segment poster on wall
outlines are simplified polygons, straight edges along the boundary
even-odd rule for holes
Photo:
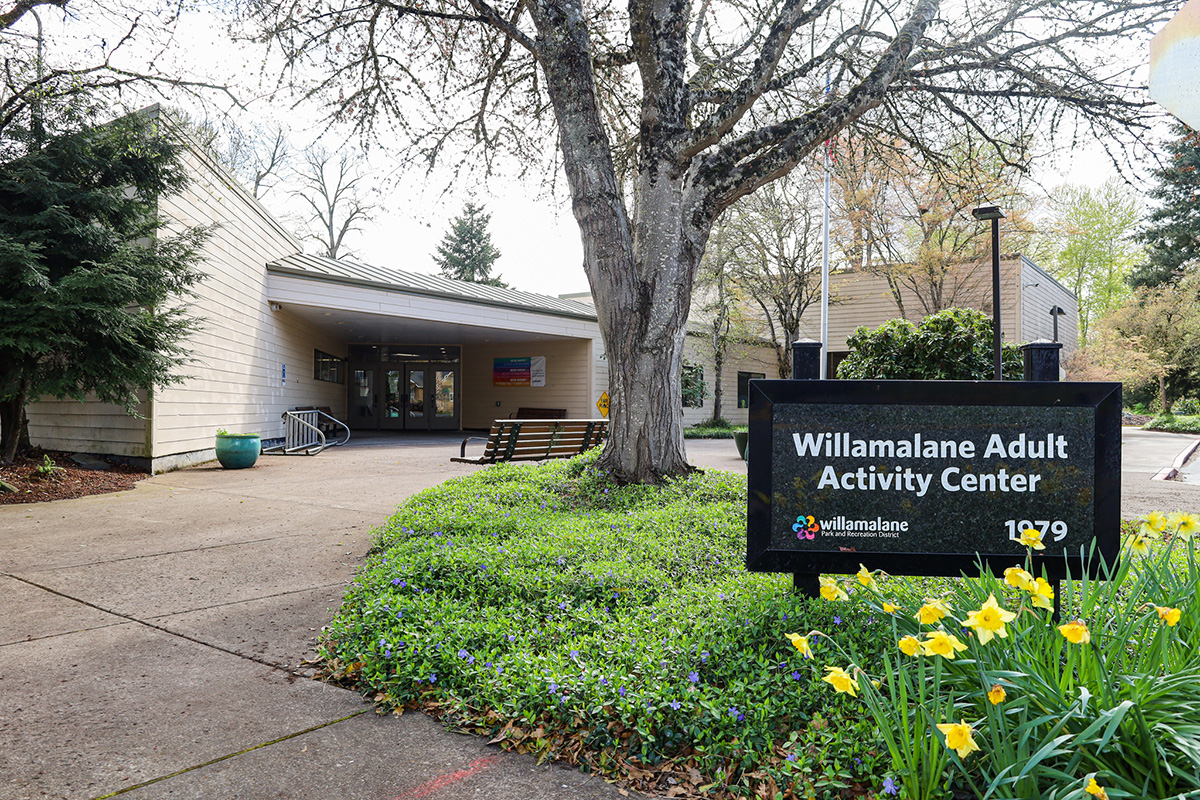
[[[940,381],[754,381],[751,385],[749,489],[748,565],[751,570],[811,574],[856,572],[860,563],[896,574],[955,576],[975,571],[977,558],[1002,568],[1021,562],[1027,550],[1019,539],[1025,529],[1036,529],[1045,549],[1034,552],[1035,573],[1045,567],[1050,578],[1096,572],[1100,561],[1114,563],[1119,543],[1121,385],[1105,383],[983,383]]]
[[[493,358],[493,386],[520,387],[544,387],[546,383],[546,358],[542,356],[526,357]]]

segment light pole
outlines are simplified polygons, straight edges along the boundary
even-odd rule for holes
[[[1049,311],[1053,321],[1053,342],[1058,342],[1058,320],[1059,316],[1065,315],[1066,311],[1055,304]]]
[[[1000,265],[999,242],[999,221],[1006,217],[998,206],[982,206],[972,209],[972,215],[977,220],[991,220],[992,226],[992,282],[993,320],[994,380],[1002,381],[1001,317],[1000,304]]]

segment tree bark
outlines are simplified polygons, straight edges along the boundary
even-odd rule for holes
[[[16,394],[0,402],[0,463],[5,465],[13,463],[18,453],[22,430],[22,424],[25,401],[25,394]]]

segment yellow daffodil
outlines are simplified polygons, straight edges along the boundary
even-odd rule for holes
[[[883,612],[891,614],[896,612],[897,607],[889,602],[885,601],[882,604]]]
[[[997,705],[1003,702],[1006,698],[1006,692],[1001,684],[998,683],[993,685],[993,686],[987,695],[988,699],[993,705]]]
[[[1004,577],[1007,584],[1015,588],[1031,592],[1035,591],[1034,578],[1030,573],[1018,566],[1014,566],[1006,569],[1004,573]]]
[[[1178,623],[1181,617],[1181,610],[1178,608],[1159,606],[1155,605],[1154,607],[1161,621],[1167,625],[1173,627]]]
[[[1139,556],[1147,556],[1150,552],[1150,537],[1140,532],[1128,539],[1128,547],[1130,551]]]
[[[1017,541],[1025,546],[1035,550],[1044,550],[1045,546],[1042,541],[1043,537],[1043,533],[1033,528],[1026,528],[1021,531]]]
[[[1155,538],[1165,530],[1168,524],[1168,517],[1159,512],[1152,512],[1141,518],[1141,524],[1139,530],[1139,534],[1151,538]]]
[[[800,653],[804,658],[812,659],[813,656],[809,641],[807,636],[802,636],[795,633],[790,633],[785,635]]]
[[[836,691],[840,693],[847,693],[853,696],[857,696],[857,689],[856,684],[852,676],[839,667],[826,666],[827,675],[822,680],[831,684]]]
[[[865,587],[871,587],[874,583],[874,579],[871,573],[867,570],[865,566],[860,563],[860,569],[856,575],[859,582]]]
[[[956,652],[965,651],[968,647],[952,634],[940,630],[926,634],[926,639],[921,642],[922,651],[926,656],[938,655],[950,660],[954,659]]]
[[[921,643],[915,636],[907,635],[899,640],[898,645],[901,650],[905,655],[912,656],[916,656],[920,654],[921,648]]]
[[[945,737],[945,742],[947,747],[956,751],[960,758],[966,758],[969,754],[981,750],[973,739],[973,730],[964,720],[957,724],[948,723],[937,725],[938,730],[942,732]]]
[[[1091,777],[1085,789],[1086,793],[1101,800],[1108,800],[1108,796],[1105,789],[1097,783],[1094,777]]]
[[[1032,602],[1034,606],[1049,610],[1053,610],[1053,602],[1055,595],[1054,590],[1050,583],[1044,578],[1039,576],[1035,582],[1034,588],[1030,590]]]
[[[822,576],[819,579],[821,596],[828,601],[845,601],[849,599],[848,595],[840,585],[836,579],[830,577]]]
[[[1168,516],[1168,525],[1175,530],[1176,535],[1185,540],[1189,540],[1198,532],[1200,532],[1200,517],[1195,514],[1180,512],[1174,512]]]
[[[980,644],[985,646],[994,637],[1007,638],[1006,623],[1011,622],[1015,618],[1015,614],[999,606],[994,594],[990,594],[987,600],[979,609],[971,612],[963,624],[973,629],[978,637]]]
[[[921,624],[934,624],[948,614],[950,610],[941,599],[931,599],[927,598],[925,603],[914,616]]]
[[[1085,623],[1081,620],[1075,620],[1057,627],[1060,632],[1068,641],[1074,644],[1085,644],[1090,642],[1090,633]]]

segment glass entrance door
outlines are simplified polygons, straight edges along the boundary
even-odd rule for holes
[[[378,403],[379,399],[375,368],[356,366],[351,369],[348,404],[349,416],[348,425],[352,428],[378,428]]]
[[[382,369],[384,401],[382,405],[379,427],[387,429],[423,430],[459,428],[460,413],[457,401],[458,385],[457,364],[410,363]]]

